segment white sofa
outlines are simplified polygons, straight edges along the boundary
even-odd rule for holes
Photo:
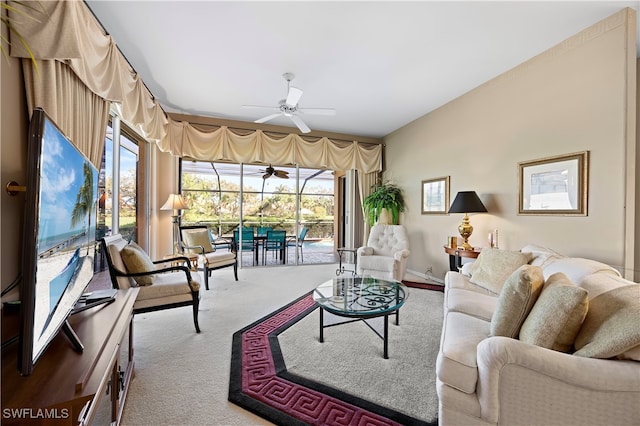
[[[527,264],[515,270],[527,270],[534,275],[541,270],[543,282],[550,282],[550,276],[560,271],[578,287],[585,289],[586,315],[580,318],[574,347],[588,340],[589,328],[615,324],[617,313],[632,321],[631,330],[623,352],[614,356],[605,355],[606,359],[578,355],[573,347],[566,353],[522,341],[522,336],[508,337],[494,335],[496,324],[494,313],[503,308],[506,290],[478,284],[474,279],[479,265],[465,264],[460,272],[447,272],[445,279],[444,318],[440,349],[437,361],[437,390],[439,398],[439,424],[444,425],[585,425],[589,424],[608,425],[640,424],[640,341],[640,285],[623,279],[615,269],[593,260],[565,257],[545,248],[529,246],[519,251],[528,255]],[[593,299],[604,294],[600,301],[605,300],[621,286],[631,286],[624,289],[627,296],[615,310],[616,314],[604,318],[598,310],[602,303]],[[548,288],[544,283],[533,295],[533,304],[524,315],[525,322],[533,315],[533,309],[542,309],[543,297]],[[616,335],[616,331],[604,330],[606,335]],[[508,271],[510,277],[519,273]]]

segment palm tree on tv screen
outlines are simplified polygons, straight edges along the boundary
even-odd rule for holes
[[[89,252],[90,232],[91,224],[91,215],[90,213],[94,203],[93,195],[93,173],[91,168],[86,161],[83,168],[84,181],[77,194],[76,201],[71,217],[71,224],[74,226],[82,221],[88,215],[87,232],[87,255]]]

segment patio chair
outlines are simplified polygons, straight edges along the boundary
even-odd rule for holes
[[[251,251],[253,254],[253,264],[254,266],[257,262],[258,257],[256,244],[254,238],[254,233],[253,228],[243,228],[241,236],[242,241],[240,243],[240,233],[238,229],[234,230],[233,244],[239,254],[242,258],[242,252],[247,251]]]
[[[287,247],[299,247],[299,254],[302,263],[304,262],[303,249],[303,244],[306,237],[308,231],[308,227],[301,227],[300,233],[298,237],[290,237],[287,241]]]
[[[135,243],[128,243],[119,233],[100,240],[106,258],[113,289],[124,289],[132,287],[140,287],[133,309],[134,314],[149,312],[185,306],[192,306],[194,323],[196,332],[200,333],[198,320],[200,279],[199,274],[191,274],[190,269],[191,265],[188,257],[178,257],[156,261],[152,261],[146,253]],[[177,262],[185,263],[178,266]],[[167,267],[162,265],[171,264]]]
[[[286,231],[282,230],[271,230],[267,232],[267,236],[263,246],[263,264],[266,264],[265,259],[266,253],[270,251],[278,252],[279,258],[284,265],[286,258]]]
[[[217,250],[211,233],[206,225],[190,225],[188,226],[180,226],[179,248],[184,253],[188,253],[197,254],[203,267],[205,286],[206,290],[209,290],[209,278],[213,270],[219,269],[232,266],[234,270],[234,276],[236,281],[238,281],[237,268],[237,254],[235,250],[227,251]]]
[[[257,228],[256,235],[259,236],[266,236],[268,231],[272,230],[272,227],[268,226],[261,226]]]

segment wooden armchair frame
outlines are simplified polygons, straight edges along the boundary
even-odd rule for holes
[[[185,273],[185,279],[184,285],[187,286],[191,295],[191,299],[177,302],[171,302],[142,306],[137,299],[133,309],[134,314],[149,312],[186,306],[192,306],[194,325],[197,333],[201,333],[198,321],[199,301],[199,282],[193,279],[190,269],[191,263],[187,257],[181,256],[160,260],[152,261],[154,265],[161,264],[171,264],[153,271],[145,272],[131,273],[121,270],[115,266],[109,247],[111,245],[115,245],[121,250],[121,245],[126,243],[119,234],[101,239],[101,243],[106,259],[113,288],[120,289],[125,287],[118,278],[125,278],[128,282],[130,278],[154,275],[165,273]],[[177,262],[185,262],[180,265]]]

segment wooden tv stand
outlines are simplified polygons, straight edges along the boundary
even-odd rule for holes
[[[133,357],[133,307],[138,291],[137,287],[118,291],[115,301],[109,304],[97,306],[71,316],[68,321],[85,347],[82,353],[75,352],[68,338],[60,331],[37,363],[31,375],[21,377],[17,370],[18,344],[14,343],[2,351],[1,421],[3,425],[33,424],[62,425],[119,424],[134,366]],[[12,324],[18,325],[17,312],[2,312],[2,340],[10,339]]]

